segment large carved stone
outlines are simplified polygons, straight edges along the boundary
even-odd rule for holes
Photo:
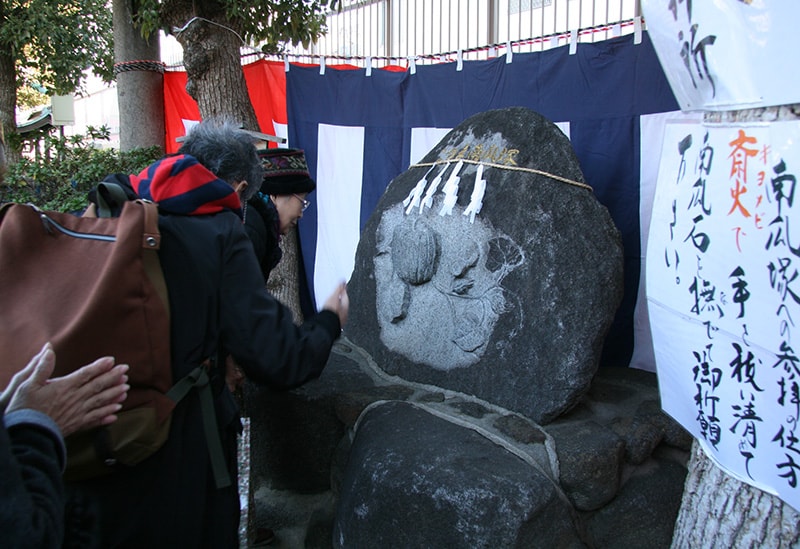
[[[531,464],[477,433],[429,413],[423,408],[400,402],[389,402],[368,410],[361,419],[361,425],[356,434],[345,473],[333,535],[333,546],[337,548],[368,547],[556,547],[573,548],[585,547],[577,533],[578,528],[567,500],[554,483]]]
[[[349,286],[352,307],[346,335],[370,354],[380,369],[404,379],[471,394],[545,423],[572,407],[587,389],[597,369],[603,341],[622,296],[622,247],[619,232],[584,180],[570,142],[557,126],[528,108],[511,108],[476,114],[454,129],[420,162],[391,182],[362,233]]]

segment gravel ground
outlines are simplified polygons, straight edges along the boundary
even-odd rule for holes
[[[238,488],[241,512],[239,531],[240,548],[248,548],[249,499],[250,469],[250,419],[243,416],[242,420],[243,430],[239,438],[238,444],[239,472]]]

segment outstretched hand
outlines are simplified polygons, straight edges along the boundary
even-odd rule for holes
[[[0,405],[7,403],[6,412],[25,408],[37,410],[50,416],[60,428],[63,435],[67,436],[79,430],[110,424],[116,420],[116,413],[120,410],[129,388],[127,375],[128,365],[115,365],[113,357],[103,357],[65,376],[51,379],[56,358],[52,345],[48,342],[37,355],[33,357],[26,367],[16,374],[0,398]]]
[[[344,328],[346,323],[349,311],[349,297],[347,293],[346,282],[341,282],[330,296],[326,300],[323,306],[323,310],[327,309],[337,314],[339,318],[341,328]]]

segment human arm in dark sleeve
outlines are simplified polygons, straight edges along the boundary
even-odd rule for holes
[[[64,498],[62,478],[66,457],[63,439],[57,426],[46,414],[29,409],[6,413],[0,435],[0,489],[2,500],[0,504],[0,526],[5,547],[60,547],[63,536],[63,512]]]
[[[0,395],[0,411],[3,421],[0,431],[0,527],[4,547],[61,547],[64,531],[64,490],[61,477],[67,459],[62,434],[113,422],[127,393],[127,365],[115,365],[112,357],[103,357],[62,377],[51,378],[55,365],[55,354],[50,343],[46,343],[24,368],[16,373]]]
[[[341,332],[343,316],[331,310],[323,310],[299,326],[294,324],[292,312],[270,295],[264,287],[263,280],[249,241],[243,231],[231,231],[231,240],[228,244],[222,281],[221,298],[223,339],[226,348],[250,379],[258,383],[280,388],[291,388],[319,376],[328,360],[333,343]]]

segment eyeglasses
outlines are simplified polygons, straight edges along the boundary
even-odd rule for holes
[[[302,203],[302,207],[301,211],[303,212],[309,207],[310,203],[311,202],[305,199],[304,199],[296,194],[292,194],[292,196],[298,199]]]

